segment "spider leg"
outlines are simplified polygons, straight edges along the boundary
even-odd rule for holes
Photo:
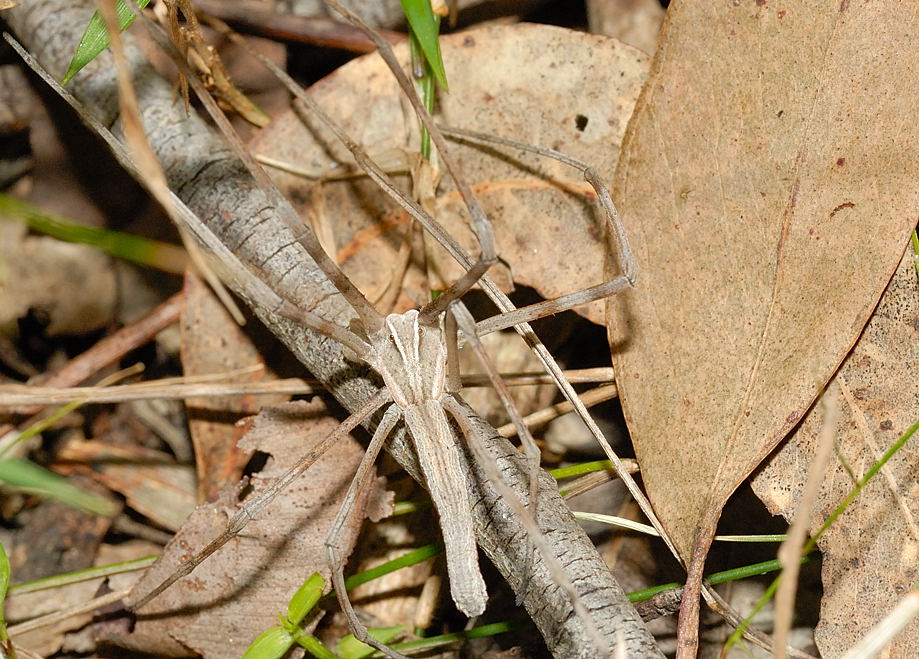
[[[594,190],[604,214],[607,226],[616,243],[616,255],[620,274],[609,281],[549,300],[527,306],[494,316],[478,323],[477,328],[479,336],[557,313],[617,294],[634,286],[638,270],[636,261],[632,251],[620,216],[605,185],[594,168],[584,162],[553,149],[535,146],[517,140],[449,127],[440,127],[443,133],[455,139],[483,144],[498,144],[552,158],[581,171],[586,181]]]
[[[366,487],[374,464],[387,438],[401,417],[401,409],[393,403],[388,408],[376,429],[366,453],[363,457],[342,503],[325,542],[331,578],[339,604],[347,618],[349,627],[356,638],[370,645],[390,657],[397,659],[406,659],[404,655],[400,654],[372,637],[355,612],[345,587],[344,570],[345,557],[341,554],[340,541],[347,522],[354,511],[358,493]]]
[[[464,180],[451,156],[445,139],[427,111],[414,86],[398,62],[389,43],[384,40],[355,14],[335,0],[325,0],[326,4],[364,32],[377,46],[379,55],[383,58],[405,96],[412,105],[419,119],[427,129],[438,150],[440,158],[459,192],[471,216],[473,230],[480,245],[480,255],[473,263],[451,236],[444,231],[441,226],[415,203],[413,209],[406,208],[453,256],[456,260],[467,268],[467,272],[436,299],[421,309],[422,320],[429,322],[445,311],[451,302],[460,298],[480,280],[497,258],[492,226],[471,188]],[[414,209],[421,210],[421,216],[415,214]],[[374,174],[367,170],[369,175],[376,180]]]

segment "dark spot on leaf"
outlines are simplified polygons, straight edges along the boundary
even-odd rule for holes
[[[588,118],[582,114],[578,114],[575,118],[575,125],[578,131],[584,131],[588,123]]]
[[[830,219],[841,210],[845,208],[854,208],[855,204],[851,202],[844,202],[833,209],[833,210],[830,214]]]

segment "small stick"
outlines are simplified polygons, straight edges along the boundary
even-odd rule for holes
[[[533,427],[543,425],[550,421],[574,410],[574,406],[568,401],[561,402],[528,415],[522,420],[527,427]],[[618,397],[618,389],[615,384],[607,384],[587,391],[578,397],[586,407],[591,407],[605,401]],[[504,437],[511,437],[516,431],[516,424],[509,423],[497,428],[498,433]]]
[[[346,24],[324,17],[302,16],[265,8],[265,3],[241,2],[237,0],[195,0],[196,9],[233,25],[242,32],[274,39],[340,49],[358,53],[373,52],[377,47],[362,32]],[[379,30],[383,37],[394,44],[407,38],[403,33],[386,30]],[[207,15],[201,18],[207,23]]]

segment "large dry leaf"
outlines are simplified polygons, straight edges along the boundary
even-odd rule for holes
[[[131,636],[116,640],[125,647],[161,654],[178,653],[191,649],[207,657],[238,657],[258,634],[277,624],[277,614],[286,611],[288,601],[305,578],[315,571],[329,578],[323,543],[363,453],[362,445],[348,436],[331,447],[326,454],[240,533],[199,567],[138,612],[138,625]],[[261,450],[273,455],[265,468],[252,478],[253,497],[284,472],[298,459],[335,429],[337,422],[328,416],[319,398],[310,403],[300,401],[265,410],[255,417],[250,431],[242,441],[245,451]],[[144,594],[172,572],[177,564],[217,536],[235,510],[235,485],[228,487],[217,502],[200,506],[188,519],[156,565],[148,571],[134,592]],[[341,546],[352,548],[362,517],[356,513],[347,529]],[[362,494],[362,501],[377,500],[376,489],[370,488]]]
[[[614,193],[634,244],[641,271],[636,291],[612,301],[611,340],[622,400],[650,499],[684,559],[700,569],[724,502],[743,479],[801,419],[855,341],[895,268],[918,210],[919,126],[911,115],[917,86],[917,59],[907,55],[916,44],[919,7],[916,3],[814,3],[798,0],[783,3],[686,1],[672,4],[648,82],[629,127],[616,175]]]
[[[560,150],[591,163],[610,178],[624,129],[643,79],[648,61],[641,53],[614,40],[552,27],[527,24],[497,27],[443,37],[442,48],[451,91],[439,97],[438,121],[453,126],[489,133]],[[451,151],[495,224],[499,257],[509,265],[516,283],[535,287],[548,298],[602,282],[608,253],[604,223],[595,206],[595,197],[579,172],[554,161],[505,149],[480,149],[456,144]],[[368,179],[316,183],[279,173],[276,180],[298,208],[330,209],[311,218],[320,236],[329,235],[325,247],[337,253],[344,270],[371,299],[378,299],[392,278],[399,249],[403,243],[410,218]],[[310,95],[344,126],[349,135],[386,164],[399,149],[417,149],[417,122],[405,106],[394,80],[375,54],[350,63],[311,88]],[[318,175],[330,174],[332,164],[352,162],[351,156],[312,119],[307,130],[296,113],[281,116],[256,139],[254,150]],[[437,217],[471,254],[479,253],[454,187],[444,183],[435,203]],[[411,307],[429,299],[429,292],[415,277],[416,285],[398,307]],[[447,280],[462,272],[446,254],[438,251],[436,263]],[[602,307],[597,305],[588,316],[601,321]],[[397,49],[404,62],[408,50]]]
[[[824,595],[815,637],[823,657],[840,656],[896,605],[901,596],[916,582],[919,551],[919,487],[916,482],[919,447],[912,439],[901,449],[819,541],[823,556]],[[854,350],[834,377],[840,393],[841,414],[836,428],[837,458],[825,476],[819,498],[810,514],[812,535],[849,492],[853,485],[840,456],[859,479],[919,416],[916,366],[919,362],[919,287],[913,251],[909,249]],[[797,511],[821,426],[821,419],[813,411],[752,482],[754,489],[773,514],[781,513],[790,519]],[[919,646],[919,623],[913,622],[894,642],[887,657],[914,657]]]

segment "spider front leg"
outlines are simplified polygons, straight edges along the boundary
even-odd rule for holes
[[[531,145],[517,140],[443,126],[439,129],[446,135],[457,140],[482,144],[507,146],[553,159],[579,170],[596,194],[609,231],[615,242],[615,255],[620,274],[609,280],[593,286],[549,300],[499,314],[478,323],[476,327],[479,336],[548,316],[615,295],[634,286],[639,270],[620,216],[607,189],[596,170],[586,163],[555,150]]]

